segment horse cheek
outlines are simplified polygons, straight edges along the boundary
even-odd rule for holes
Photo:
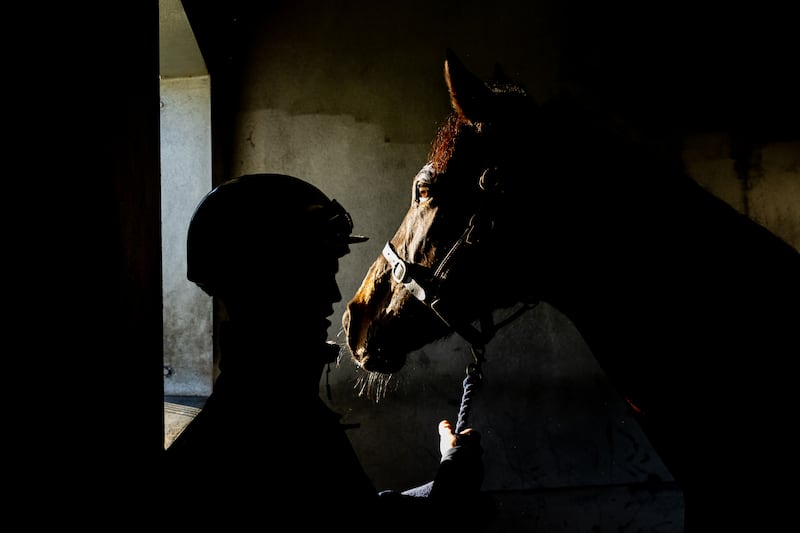
[[[382,258],[378,258],[370,267],[360,286],[348,303],[342,317],[342,325],[345,332],[348,346],[351,352],[358,361],[367,354],[371,333],[378,323],[377,319],[372,321],[367,318],[380,316],[380,311],[387,300],[387,293],[384,287],[389,286],[387,264]]]
[[[374,263],[353,296],[348,302],[342,317],[342,324],[346,337],[348,346],[351,352],[356,358],[365,342],[364,335],[365,337],[364,317],[367,316],[366,309],[370,308],[370,298],[374,291],[374,283],[373,273],[375,268]]]

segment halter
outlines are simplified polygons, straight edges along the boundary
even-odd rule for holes
[[[461,432],[466,423],[467,416],[471,403],[471,392],[482,380],[481,366],[484,360],[485,346],[494,336],[500,328],[515,320],[526,311],[535,307],[537,303],[524,302],[521,308],[498,324],[495,324],[492,309],[484,310],[479,317],[480,329],[469,323],[457,322],[451,319],[446,303],[442,298],[440,290],[445,284],[451,270],[458,259],[472,252],[495,227],[495,203],[496,191],[487,186],[487,175],[496,169],[486,168],[478,179],[479,188],[487,194],[478,209],[473,213],[466,228],[452,246],[428,280],[421,280],[414,277],[411,271],[427,271],[423,267],[409,262],[400,257],[391,242],[387,241],[381,253],[391,266],[391,271],[394,281],[401,284],[416,298],[431,309],[445,325],[470,343],[474,362],[467,367],[461,406],[455,433]],[[429,163],[424,166],[420,172],[433,176],[433,166]]]

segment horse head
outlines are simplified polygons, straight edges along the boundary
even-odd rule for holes
[[[493,79],[485,83],[472,74],[449,49],[443,68],[453,110],[435,136],[427,161],[412,181],[410,206],[397,231],[371,266],[357,291],[346,307],[343,322],[347,343],[354,358],[364,370],[389,374],[397,371],[404,365],[406,354],[457,331],[474,343],[482,343],[485,332],[471,326],[493,310],[535,297],[517,282],[521,277],[511,271],[529,267],[527,252],[513,233],[520,227],[525,211],[524,180],[519,179],[530,162],[529,149],[537,107],[522,87],[508,81],[498,68]]]

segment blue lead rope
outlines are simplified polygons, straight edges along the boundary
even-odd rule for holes
[[[484,348],[473,346],[472,351],[474,362],[467,367],[466,376],[463,382],[463,389],[461,402],[455,431],[456,435],[468,427],[468,421],[472,406],[472,397],[482,380],[482,373],[481,368],[484,358]]]
[[[484,359],[484,348],[473,345],[472,350],[474,361],[467,367],[466,376],[463,382],[463,392],[455,432],[457,434],[467,428],[468,420],[472,405],[472,398],[473,394],[482,380],[481,366]],[[434,484],[432,481],[422,485],[406,490],[402,492],[403,495],[417,497],[429,497]],[[393,491],[384,491],[380,494],[389,493]]]

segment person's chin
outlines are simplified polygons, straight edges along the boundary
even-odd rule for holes
[[[324,320],[320,327],[318,338],[322,343],[327,342],[328,338],[328,330],[331,325],[330,321]]]

